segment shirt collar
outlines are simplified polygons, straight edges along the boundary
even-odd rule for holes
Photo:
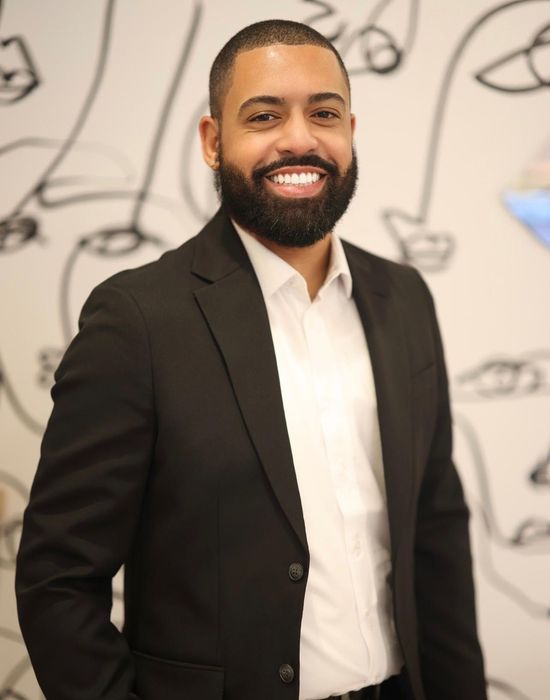
[[[303,279],[298,271],[248,233],[233,220],[231,220],[246,250],[259,282],[264,298],[269,298],[291,279],[297,277]],[[331,255],[328,272],[319,294],[321,297],[323,292],[333,281],[340,279],[345,295],[349,300],[352,292],[352,279],[349,267],[341,241],[336,234],[332,233]]]

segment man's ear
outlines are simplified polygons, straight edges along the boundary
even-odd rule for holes
[[[350,114],[350,118],[351,128],[352,135],[354,135],[356,126],[356,118],[355,114]]]
[[[203,157],[207,165],[214,170],[217,170],[219,166],[219,124],[218,120],[211,116],[203,116],[199,123],[199,131],[201,142]]]

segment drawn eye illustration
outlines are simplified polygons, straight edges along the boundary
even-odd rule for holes
[[[21,249],[28,243],[38,237],[38,223],[36,219],[32,217],[27,216],[23,217],[18,217],[10,218],[0,221],[0,254],[14,252]]]
[[[529,474],[529,478],[532,483],[537,486],[550,486],[550,449],[546,456],[536,463],[533,469]]]
[[[550,86],[550,25],[547,25],[537,32],[531,43],[502,56],[485,66],[475,74],[475,78],[486,87],[499,91],[511,93],[529,92]]]
[[[547,393],[550,389],[549,381],[550,353],[542,352],[516,359],[498,358],[486,361],[473,369],[462,373],[456,378],[457,390],[456,399],[481,398],[485,399],[514,397],[538,393]]]
[[[24,98],[37,88],[40,83],[37,70],[33,62],[25,41],[22,37],[12,37],[0,41],[0,105],[12,104]]]
[[[401,63],[403,53],[394,36],[383,27],[371,25],[362,28],[352,36],[351,41],[341,49],[345,56],[346,66],[350,75],[366,72],[373,72],[379,74],[385,74],[394,71]]]
[[[157,245],[161,243],[160,239],[148,234],[144,233],[134,226],[123,226],[123,227],[104,229],[84,237],[79,242],[79,246],[96,255],[104,257],[119,257],[130,253],[136,250],[146,242],[151,242]]]
[[[355,3],[343,10],[334,3],[317,0],[304,0],[309,4],[319,7],[322,11],[303,20],[320,32],[337,47],[350,75],[372,72],[382,75],[392,72],[400,66],[404,56],[410,50],[416,29],[417,7],[417,0],[386,0],[376,3]]]

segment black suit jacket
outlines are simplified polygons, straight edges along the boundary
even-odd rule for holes
[[[220,211],[199,235],[152,264],[116,275],[95,289],[84,306],[78,333],[58,369],[53,395],[55,405],[43,442],[40,462],[25,517],[16,581],[21,626],[38,679],[48,700],[254,700],[298,698],[300,625],[309,560],[305,529],[286,426],[266,308],[252,266],[228,218]],[[432,301],[424,283],[414,269],[390,263],[345,243],[353,281],[353,293],[365,330],[375,376],[387,492],[393,567],[392,582],[397,630],[415,700],[484,700],[483,662],[476,635],[466,506],[451,458],[451,430],[444,362]],[[122,635],[110,624],[111,577],[125,564],[125,627]],[[299,582],[289,577],[289,565],[298,561],[307,573]],[[292,665],[295,680],[285,684],[278,673],[282,664]]]

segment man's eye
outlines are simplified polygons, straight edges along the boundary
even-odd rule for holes
[[[334,113],[330,111],[326,110],[321,110],[316,112],[315,111],[314,117],[322,119],[336,119],[337,115]]]
[[[270,121],[275,119],[274,115],[267,113],[260,113],[262,114],[255,115],[251,117],[250,121],[261,122],[265,122]]]

